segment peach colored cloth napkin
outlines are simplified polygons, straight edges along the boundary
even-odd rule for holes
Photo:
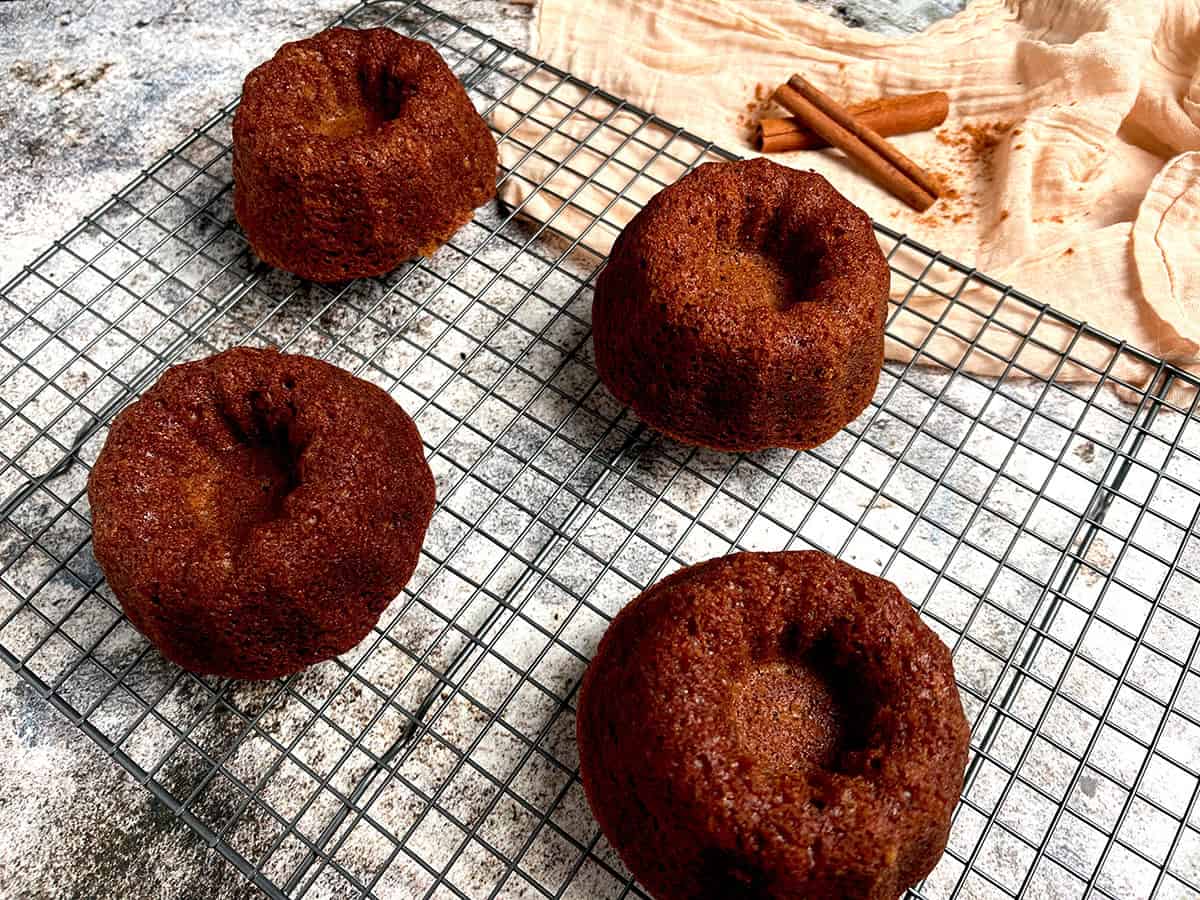
[[[791,0],[541,0],[538,27],[540,52],[550,63],[741,155],[753,155],[749,140],[754,118],[767,111],[769,90],[798,70],[844,103],[889,94],[944,90],[951,96],[951,118],[935,132],[894,138],[901,150],[944,179],[948,195],[929,212],[918,215],[864,178],[836,151],[811,151],[772,155],[778,162],[819,171],[876,219],[1112,335],[1194,370],[1200,370],[1200,153],[1200,88],[1200,1],[1184,0],[974,0],[963,12],[914,37],[887,37],[853,29]],[[494,124],[518,140],[503,145],[504,199],[565,238],[604,253],[637,207],[697,158],[696,149],[657,122],[645,123],[612,103],[547,73],[539,73],[532,87],[513,90],[496,112]],[[936,265],[924,280],[964,302],[948,309],[947,298],[896,275],[892,294],[910,306],[893,320],[888,356],[906,360],[920,347],[937,360],[984,374],[1029,372],[1066,379],[1095,377],[1086,368],[1059,365],[1063,348],[1103,370],[1113,362],[1113,351]],[[1150,370],[1121,358],[1113,373],[1140,383]],[[895,259],[905,271],[919,272],[927,259]]]

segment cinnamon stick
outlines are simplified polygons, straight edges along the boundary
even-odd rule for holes
[[[937,200],[939,189],[930,176],[876,132],[855,119],[840,105],[797,74],[776,91],[776,100],[829,142],[857,161],[879,183],[915,209],[923,212]]]
[[[924,93],[875,99],[847,107],[847,111],[858,120],[884,137],[924,131],[941,125],[946,119],[949,109],[949,96],[943,92]],[[795,117],[766,118],[759,123],[757,146],[760,151],[766,153],[816,149],[829,146],[824,140]]]

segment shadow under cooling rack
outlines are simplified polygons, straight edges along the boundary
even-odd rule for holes
[[[896,582],[953,650],[964,704],[974,727],[972,763],[946,857],[913,897],[1193,897],[1200,893],[1200,541],[1200,432],[1191,377],[880,226],[894,275],[887,364],[873,405],[836,439],[810,453],[717,454],[676,444],[642,428],[597,382],[589,339],[591,286],[617,226],[652,193],[699,163],[729,154],[417,2],[359,5],[341,20],[352,27],[388,25],[435,43],[498,133],[504,203],[487,207],[440,252],[379,279],[329,287],[305,283],[256,263],[232,217],[228,106],[25,269],[0,300],[0,656],[45,698],[272,897],[644,897],[595,828],[577,778],[574,690],[608,620],[636,593],[675,568],[736,549],[821,548]],[[92,557],[85,480],[113,414],[172,364],[240,344],[270,344],[328,359],[388,389],[419,423],[440,497],[417,574],[368,639],[351,654],[277,683],[234,683],[192,676],[166,664],[122,616]]]

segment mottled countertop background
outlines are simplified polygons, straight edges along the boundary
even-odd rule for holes
[[[0,157],[0,284],[7,281],[48,245],[236,94],[244,74],[283,42],[313,33],[348,6],[348,0],[238,2],[234,0],[114,0],[110,2],[0,2],[0,64],[6,89],[0,94],[0,128],[5,152]],[[189,831],[6,669],[0,670],[0,897],[144,897],[233,898],[257,894],[233,868],[199,844]],[[834,2],[823,0],[818,4],[854,24],[884,30],[915,30],[963,4],[957,0],[929,0]],[[520,48],[530,45],[531,5],[515,0],[437,0],[434,4]]]

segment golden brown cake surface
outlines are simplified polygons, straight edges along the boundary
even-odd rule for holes
[[[95,556],[129,619],[171,660],[194,672],[240,678],[269,678],[285,675],[346,651],[362,640],[412,575],[434,504],[434,483],[415,424],[385,391],[319,359],[238,347],[210,358],[170,368],[150,390],[117,416],[88,480]]]
[[[704,164],[655,196],[622,232],[597,283],[593,307],[595,357],[600,376],[613,394],[653,427],[683,441],[716,449],[747,451],[772,447],[807,448],[824,442],[863,411],[872,398],[881,369],[890,272],[866,214],[848,202],[820,175],[760,160]]]
[[[792,900],[891,900],[929,873],[945,849],[951,816],[962,786],[970,733],[957,691],[949,651],[892,584],[817,551],[737,554],[687,568],[663,580],[632,601],[612,622],[583,680],[577,714],[581,775],[590,805],[611,844],[656,900]]]
[[[247,76],[233,125],[234,211],[256,255],[272,265],[313,280],[327,282],[385,273],[411,257],[430,254],[471,218],[475,209],[495,196],[496,143],[457,78],[432,46],[383,28],[361,30],[335,28],[287,45]]]

